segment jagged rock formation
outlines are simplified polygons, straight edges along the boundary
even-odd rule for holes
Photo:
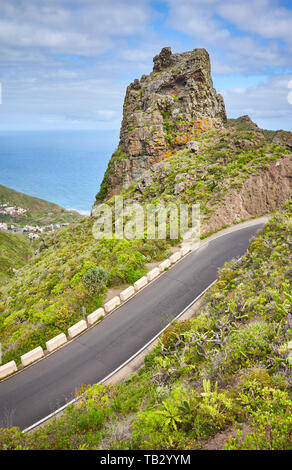
[[[152,199],[187,204],[200,204],[202,210],[201,229],[204,234],[241,220],[265,214],[281,208],[292,195],[292,133],[284,130],[275,131],[261,129],[246,115],[235,119],[229,119],[225,125],[214,132],[206,132],[195,140],[187,142],[182,149],[170,157],[152,165],[124,194],[128,201],[142,203],[151,203]]]
[[[204,49],[195,49],[191,51],[178,54],[172,54],[171,49],[167,46],[153,59],[154,63],[153,72],[148,75],[143,75],[140,80],[136,79],[128,86],[125,97],[119,147],[110,160],[97,200],[107,199],[121,190],[122,186],[133,180],[137,180],[143,172],[187,143],[194,140],[200,133],[208,130],[220,128],[227,120],[223,98],[213,87],[211,75],[209,53]]]

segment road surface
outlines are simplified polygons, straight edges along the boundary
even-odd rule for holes
[[[100,323],[49,356],[0,383],[0,427],[18,426],[25,429],[59,408],[72,399],[76,390],[83,384],[94,384],[105,377],[138,351],[174,318],[216,279],[218,270],[227,261],[233,258],[242,256],[247,249],[250,239],[263,224],[261,223],[231,232],[214,239],[188,255],[110,315]]]

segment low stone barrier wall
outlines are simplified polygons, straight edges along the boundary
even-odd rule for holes
[[[120,305],[121,302],[119,297],[117,296],[115,296],[104,305],[104,309],[106,313],[108,313],[115,309],[116,307]]]
[[[48,352],[51,352],[63,345],[67,342],[67,338],[65,334],[63,333],[62,333],[58,335],[57,336],[46,342],[46,348]]]
[[[135,290],[134,286],[129,286],[127,289],[123,290],[120,294],[120,298],[122,302],[127,300],[132,296],[135,294]]]
[[[161,262],[158,267],[151,269],[146,275],[139,279],[132,285],[122,291],[119,295],[114,297],[104,304],[104,309],[102,306],[87,316],[87,321],[82,320],[71,326],[68,330],[69,340],[74,338],[86,330],[88,326],[92,326],[107,314],[111,312],[118,307],[121,303],[126,301],[138,292],[150,282],[159,276],[162,272],[170,267],[182,257],[191,251],[191,246],[185,246],[179,251],[174,253],[167,259]],[[23,367],[24,367],[44,357],[44,352],[41,346],[40,346],[22,355],[20,359]],[[50,353],[62,346],[68,341],[64,332],[46,342],[46,350]],[[0,379],[4,378],[18,371],[18,368],[15,361],[11,361],[6,364],[0,366]]]
[[[15,361],[11,361],[7,363],[0,367],[0,379],[1,379],[17,371],[17,367]]]
[[[143,288],[143,287],[147,285],[148,281],[146,276],[144,276],[138,280],[134,283],[134,288],[136,292]]]
[[[21,362],[23,366],[26,366],[44,357],[44,352],[41,346],[38,347],[21,356]]]
[[[89,326],[93,325],[96,322],[102,317],[104,317],[105,312],[103,308],[102,307],[98,308],[98,309],[87,316],[87,322]]]
[[[68,334],[71,339],[78,335],[87,329],[87,324],[85,320],[82,320],[72,326],[68,329]]]

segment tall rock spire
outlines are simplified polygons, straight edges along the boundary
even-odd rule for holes
[[[97,196],[98,201],[108,198],[115,194],[119,193],[123,185],[139,178],[143,172],[175,151],[185,145],[188,141],[193,140],[202,132],[223,126],[227,119],[223,98],[213,87],[209,54],[205,49],[196,49],[185,53],[172,54],[170,47],[165,47],[153,59],[154,65],[152,73],[142,76],[140,80],[136,79],[127,88],[123,109],[123,118],[121,127],[119,147],[112,157],[102,183],[100,192]]]

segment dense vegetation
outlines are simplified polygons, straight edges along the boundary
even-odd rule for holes
[[[166,155],[161,165],[156,170],[147,184],[138,186],[134,184],[123,190],[123,195],[130,199],[134,198],[141,203],[149,202],[153,204],[164,201],[165,203],[174,202],[188,204],[199,203],[201,212],[206,222],[228,191],[233,188],[240,188],[245,180],[251,175],[256,174],[265,169],[271,162],[291,153],[290,148],[286,144],[286,138],[290,133],[260,130],[250,119],[235,119],[229,121],[227,127],[219,130],[206,132],[202,134],[196,139],[199,145],[199,151],[196,155],[184,145],[182,149]]]
[[[0,284],[5,281],[9,279],[14,274],[14,270],[19,269],[25,265],[36,249],[35,243],[30,241],[27,236],[19,234],[11,234],[6,232],[0,231]]]
[[[57,334],[64,331],[76,321],[82,318],[82,306],[84,305],[88,314],[102,304],[107,290],[111,286],[131,284],[145,273],[147,262],[157,261],[168,255],[169,242],[160,240],[95,240],[92,235],[92,219],[83,219],[61,230],[51,239],[47,239],[40,254],[34,258],[14,276],[13,280],[0,289],[0,340],[2,344],[3,362],[15,359],[19,363],[20,355],[39,345],[45,346],[45,341]],[[244,121],[244,129],[240,120],[236,120],[225,129],[203,133],[198,139],[200,148],[199,153],[195,155],[185,147],[164,160],[147,187],[132,185],[122,191],[126,201],[157,204],[161,202],[182,202],[187,204],[200,203],[201,212],[206,221],[230,188],[239,187],[248,176],[261,171],[272,161],[284,156],[289,150],[281,136],[275,141],[275,134],[267,135],[251,121]],[[88,270],[99,267],[107,270],[107,282],[93,290],[84,281]],[[115,159],[125,159],[125,154],[119,148],[110,164],[114,166]],[[184,182],[183,191],[177,192],[177,183]]]
[[[70,406],[61,417],[33,433],[24,435],[16,428],[0,431],[0,446],[4,449],[229,449],[292,449],[291,385],[289,381],[288,342],[292,338],[291,255],[292,231],[291,204],[280,213],[276,213],[257,238],[253,239],[245,256],[224,265],[215,284],[205,298],[206,304],[193,319],[180,323],[175,323],[164,334],[153,351],[146,357],[144,367],[120,384],[113,386],[95,386],[81,389],[79,394],[84,392],[77,406]]]
[[[28,210],[25,214],[16,217],[0,214],[0,222],[12,223],[21,226],[28,224],[31,225],[43,225],[59,223],[69,223],[74,222],[82,218],[76,211],[69,211],[56,204],[34,197],[18,192],[4,186],[0,185],[0,204],[5,203],[12,206],[21,207]]]
[[[35,346],[41,345],[45,348],[45,341],[65,330],[81,318],[83,305],[88,313],[101,306],[107,288],[114,285],[132,283],[146,273],[145,264],[154,259],[160,260],[167,255],[167,243],[162,240],[153,241],[149,240],[104,240],[96,241],[92,234],[92,219],[86,218],[75,224],[58,231],[54,237],[46,240],[46,248],[19,271],[12,282],[4,285],[0,291],[0,340],[2,344],[3,362],[15,359],[19,364],[21,354],[28,351]],[[106,282],[102,282],[101,288],[93,290],[86,281],[86,273],[96,267],[100,267],[107,271]]]

